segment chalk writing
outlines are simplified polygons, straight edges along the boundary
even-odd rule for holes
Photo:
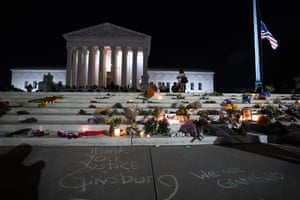
[[[176,194],[178,190],[179,186],[179,184],[177,178],[173,175],[162,175],[158,177],[158,182],[164,186],[168,187],[169,188],[173,188],[173,192],[172,190],[169,196],[164,199],[167,200],[171,200]],[[170,180],[171,183],[174,183],[172,184],[166,183],[168,182],[166,181],[169,180]],[[164,180],[165,179],[167,179],[168,180]]]
[[[126,175],[121,172],[121,173],[106,177],[86,176],[79,176],[79,174],[68,174],[62,178],[61,178],[59,183],[61,187],[68,189],[73,189],[78,191],[79,192],[86,192],[88,188],[88,186],[100,186],[116,184],[148,184],[153,183],[153,176],[141,176],[139,177],[131,175]],[[172,190],[170,194],[166,199],[172,199],[176,194],[178,190],[179,186],[179,184],[177,178],[173,175],[161,175],[157,177],[157,182],[164,186],[169,188]]]
[[[73,171],[76,172],[80,172],[84,171],[86,172],[92,170],[115,170],[119,169],[126,170],[136,170],[137,168],[137,164],[136,162],[128,161],[123,161],[119,159],[119,155],[125,153],[129,153],[126,151],[118,150],[112,151],[114,150],[108,150],[110,151],[104,150],[100,151],[95,149],[92,149],[90,153],[86,155],[87,159],[86,161],[82,161],[80,162],[81,166],[76,170]]]
[[[242,185],[249,185],[255,183],[260,183],[275,182],[279,180],[283,180],[284,178],[283,174],[276,172],[272,172],[268,173],[264,173],[260,175],[257,175],[253,174],[249,176],[244,177],[240,177],[225,179],[219,179],[217,180],[217,184],[222,188],[228,189],[235,188],[236,188]]]
[[[245,173],[246,171],[236,167],[231,167],[221,170],[222,173],[227,174],[232,174]]]
[[[121,172],[119,174],[115,174],[112,176],[107,176],[103,177],[99,176],[86,176],[86,174],[76,173],[72,173],[68,174],[61,178],[59,183],[61,187],[68,189],[74,189],[79,191],[80,192],[86,192],[89,185],[90,186],[100,186],[112,184],[133,184],[131,183],[138,184],[144,184],[151,183],[153,178],[152,176],[142,176],[138,177],[131,175],[127,175]]]
[[[232,168],[228,168],[217,171],[218,170],[212,170],[206,171],[202,169],[196,172],[189,172],[190,175],[202,181],[212,179],[216,180],[216,184],[220,187],[226,189],[238,188],[239,187],[243,185],[247,185],[261,183],[274,182],[284,180],[284,176],[282,173],[276,172],[265,172],[257,174],[251,173],[251,175],[247,175],[247,171],[239,168],[234,167]]]
[[[123,185],[136,184],[140,185],[147,184],[154,184],[154,178],[151,173],[151,175],[141,175],[137,176],[135,172],[139,170],[138,161],[127,159],[135,157],[131,157],[125,156],[126,160],[121,156],[130,153],[121,149],[100,150],[95,148],[85,154],[83,160],[80,160],[74,163],[75,167],[74,170],[72,170],[59,179],[59,183],[60,187],[82,193],[87,192],[92,188],[100,188],[104,186],[114,185],[119,184]],[[169,174],[164,174],[156,177],[156,183],[162,186],[162,188],[166,188],[168,192],[164,192],[165,197],[163,198],[166,200],[171,200],[175,196],[178,191],[179,183],[175,175]]]
[[[204,170],[200,169],[200,172],[196,173],[192,172],[189,172],[190,174],[199,179],[203,180],[207,179],[221,176],[222,175],[215,173],[217,172],[211,171],[205,172]]]

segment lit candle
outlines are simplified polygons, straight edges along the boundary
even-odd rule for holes
[[[142,132],[139,133],[140,137],[144,137],[144,132],[140,131]]]
[[[115,128],[114,131],[114,136],[118,137],[119,135],[120,137],[120,129],[119,128]]]

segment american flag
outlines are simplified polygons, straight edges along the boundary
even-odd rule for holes
[[[274,51],[278,46],[278,42],[273,36],[269,30],[267,28],[264,22],[262,20],[261,23],[261,39],[265,39],[269,40],[271,46]]]

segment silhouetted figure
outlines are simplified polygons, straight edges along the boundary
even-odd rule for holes
[[[262,85],[258,85],[258,86],[255,92],[261,94],[263,91]]]
[[[28,92],[32,92],[33,86],[30,84],[26,86],[26,88]]]
[[[176,82],[174,82],[171,88],[172,92],[175,92],[173,93],[178,92],[178,87]]]
[[[180,69],[179,71],[179,75],[177,76],[178,84],[178,91],[181,92],[185,92],[186,87],[186,83],[188,83],[188,80],[184,72],[184,70]]]
[[[17,146],[5,154],[0,154],[0,178],[1,176],[0,191],[1,199],[10,200],[19,200],[23,199],[34,200],[38,200],[38,193],[41,171],[45,166],[45,161],[37,161],[31,165],[27,166],[22,163],[32,150],[31,146],[27,144],[23,144]]]

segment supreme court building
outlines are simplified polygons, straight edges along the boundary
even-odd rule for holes
[[[144,85],[146,86],[148,81],[147,70],[148,66],[147,66],[150,49],[151,40],[150,36],[108,23],[104,23],[99,25],[76,31],[64,34],[63,36],[67,42],[66,48],[67,48],[66,84],[72,86],[90,86],[97,85],[100,87],[106,87],[112,83],[119,86],[136,88],[140,89]]]
[[[101,88],[105,88],[112,84],[122,87],[131,88],[135,88],[141,90],[148,88],[150,82],[159,85],[165,84],[169,86],[175,82],[178,74],[178,68],[169,68],[169,71],[163,70],[159,68],[148,70],[148,60],[150,52],[151,42],[151,36],[128,29],[120,26],[109,23],[104,23],[98,25],[67,33],[62,35],[66,41],[67,58],[65,67],[60,69],[52,70],[51,68],[45,69],[29,68],[31,69],[17,68],[11,69],[12,73],[12,85],[18,88],[23,89],[26,85],[42,81],[45,74],[50,74],[54,75],[54,80],[58,81],[65,86],[87,88],[94,86]],[[187,91],[192,92],[213,92],[213,72],[203,71],[194,71],[189,73],[187,69],[183,69],[190,75],[189,79],[190,81],[187,87]]]

